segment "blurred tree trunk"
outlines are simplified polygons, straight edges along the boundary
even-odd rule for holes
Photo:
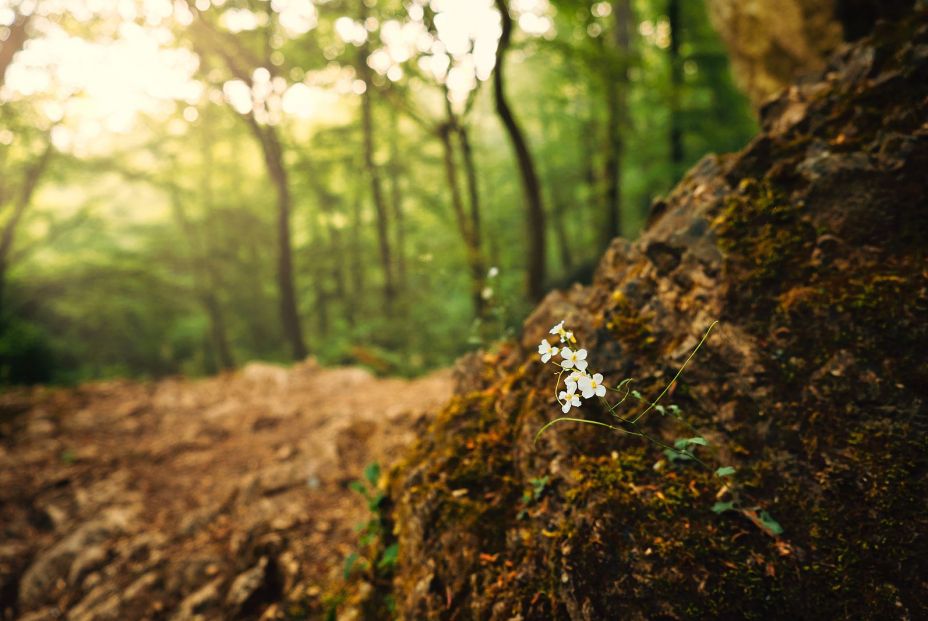
[[[358,74],[366,87],[361,97],[361,104],[364,162],[371,186],[372,196],[375,208],[378,240],[381,264],[384,275],[384,286],[383,291],[386,314],[392,317],[396,295],[389,229],[389,215],[379,170],[375,160],[375,154],[372,93],[373,85],[371,69],[367,63],[369,52],[367,41],[359,49],[357,66]],[[365,0],[360,0],[360,18],[363,23],[368,15]]]
[[[291,349],[291,357],[295,360],[303,360],[309,352],[304,340],[295,292],[290,217],[292,206],[288,175],[284,162],[282,146],[275,126],[258,122],[255,112],[251,110],[241,116],[261,148],[268,175],[275,188],[277,203],[277,280],[281,325],[284,337]],[[196,9],[194,3],[187,1],[198,18],[191,30],[194,45],[201,56],[210,51],[214,52],[221,58],[230,74],[252,88],[254,71],[258,67],[273,67],[272,63],[256,59],[235,35],[220,31],[213,25]]]
[[[7,196],[6,179],[0,180],[0,213],[6,211],[9,201],[12,211],[0,231],[0,315],[2,315],[4,304],[4,293],[6,278],[11,262],[12,249],[14,245],[16,234],[22,218],[31,202],[40,180],[47,168],[53,152],[53,147],[49,139],[42,153],[32,165],[27,169],[21,186],[12,199]]]
[[[627,97],[629,86],[628,64],[631,52],[631,32],[633,17],[630,0],[613,0],[612,9],[614,20],[614,65],[607,70],[606,79],[607,123],[607,146],[604,166],[606,217],[601,244],[602,249],[607,248],[613,239],[623,233],[622,220],[622,168],[624,156],[624,133],[628,127],[628,104]]]
[[[546,264],[545,215],[542,202],[540,187],[534,163],[527,142],[506,98],[504,66],[505,56],[511,44],[513,23],[505,0],[494,0],[500,14],[502,30],[496,57],[496,66],[494,72],[494,96],[497,113],[508,134],[516,156],[526,207],[526,237],[528,242],[527,293],[530,299],[537,301],[541,299],[545,291]]]
[[[484,319],[486,312],[486,304],[482,294],[485,283],[486,268],[480,245],[480,235],[475,226],[479,226],[479,215],[474,222],[474,205],[472,204],[471,219],[468,218],[458,176],[458,167],[455,156],[454,136],[457,132],[457,120],[446,96],[446,122],[439,126],[437,131],[443,147],[444,163],[446,179],[451,195],[451,203],[459,233],[465,246],[466,260],[471,278],[471,296],[476,318]]]
[[[275,188],[277,200],[277,235],[278,239],[277,276],[279,295],[279,309],[284,336],[290,345],[292,358],[296,360],[303,360],[309,353],[304,341],[300,318],[297,306],[292,263],[292,246],[290,222],[292,203],[287,170],[284,165],[282,150],[276,130],[273,126],[260,126],[252,113],[245,117],[252,132],[262,147],[268,174]]]
[[[681,0],[668,0],[667,10],[670,33],[669,52],[670,74],[670,128],[669,132],[670,152],[670,160],[672,167],[672,182],[676,183],[683,171],[685,155],[684,151],[681,103],[682,91],[684,80],[683,64],[680,52],[680,44],[682,39]]]
[[[483,261],[482,244],[480,197],[478,177],[468,130],[467,126],[459,120],[455,124],[462,154],[470,207],[470,224],[474,247],[478,250],[481,261],[482,276],[485,276],[486,266]]]
[[[351,226],[351,281],[352,289],[351,296],[354,303],[359,309],[364,294],[365,284],[364,264],[362,240],[363,214],[363,200],[360,188],[355,186],[352,201]]]
[[[182,221],[182,228],[187,228],[190,246],[195,249],[194,263],[191,267],[195,274],[199,268],[203,270],[203,277],[201,301],[207,314],[210,326],[210,338],[217,355],[219,366],[222,370],[234,369],[236,365],[230,344],[223,311],[216,292],[219,279],[211,260],[212,254],[210,246],[206,239],[198,242],[198,236],[193,235],[192,227],[187,219],[182,206],[178,200],[178,208]],[[207,213],[211,212],[214,204],[213,189],[213,153],[212,116],[207,106],[202,115],[202,134],[203,176],[201,181],[203,192],[204,208]]]
[[[394,221],[396,277],[397,285],[400,292],[404,292],[407,286],[405,211],[403,204],[403,189],[400,180],[410,171],[402,165],[399,146],[399,115],[394,107],[391,112],[390,157],[390,190],[392,215]]]
[[[8,28],[9,32],[6,38],[0,46],[0,88],[4,85],[7,70],[11,64],[16,53],[22,49],[28,37],[27,32],[28,25],[31,20],[31,15],[25,16],[14,12],[14,19],[12,23]]]
[[[209,327],[209,341],[218,360],[220,368],[224,370],[235,368],[234,360],[229,343],[223,315],[217,296],[210,285],[207,265],[209,258],[204,251],[199,237],[185,210],[179,187],[173,182],[169,182],[168,188],[173,216],[177,227],[185,239],[188,250],[184,258],[193,281],[194,295],[206,313]]]

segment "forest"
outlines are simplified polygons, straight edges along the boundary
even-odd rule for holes
[[[928,26],[926,0],[0,0],[0,621],[308,621],[915,620],[928,618]]]
[[[727,57],[702,2],[534,0],[513,1],[505,21],[494,2],[366,2],[291,0],[224,2],[9,2],[0,18],[5,35],[2,74],[3,245],[0,249],[0,371],[4,383],[76,383],[88,379],[212,374],[256,359],[283,362],[313,356],[325,363],[361,363],[381,373],[412,375],[451,363],[457,356],[516,328],[533,305],[551,288],[589,279],[596,261],[613,236],[635,236],[651,207],[702,154],[740,149],[757,129],[749,102],[732,84]]]

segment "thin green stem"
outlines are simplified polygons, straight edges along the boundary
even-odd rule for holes
[[[719,323],[715,320],[709,327],[703,337],[685,361],[674,377],[664,388],[660,394],[649,406],[630,421],[631,423],[635,423],[656,406],[680,376],[688,364],[696,354],[707,339],[712,330]]]

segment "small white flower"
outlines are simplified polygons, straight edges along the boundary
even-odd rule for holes
[[[559,353],[559,348],[555,346],[552,346],[546,339],[541,341],[538,348],[538,353],[540,354],[542,362],[546,363],[551,360],[551,358]]]
[[[499,275],[499,269],[495,266],[489,268],[489,270],[487,274],[487,279],[492,279]]]
[[[594,396],[604,397],[606,393],[606,388],[603,384],[603,378],[602,374],[596,373],[592,377],[588,376],[581,377],[578,381],[578,386],[582,394],[583,398],[588,399]]]
[[[566,378],[565,383],[568,392],[576,392],[579,382],[581,378],[586,377],[586,373],[582,371],[575,370]]]
[[[567,347],[561,348],[562,363],[561,361],[561,366],[566,369],[575,368],[581,371],[585,371],[588,365],[586,360],[587,356],[587,350],[581,349],[574,351]]]
[[[487,286],[482,289],[481,294],[482,299],[489,300],[493,297],[494,293],[492,287]]]
[[[574,335],[572,331],[565,331],[561,334],[561,338],[562,342],[574,342],[575,340]]]
[[[564,322],[563,320],[553,327],[551,329],[548,334],[556,334],[561,335],[564,331]]]
[[[562,406],[562,412],[566,414],[572,407],[579,408],[582,402],[579,395],[574,392],[566,391],[561,391],[558,396]]]

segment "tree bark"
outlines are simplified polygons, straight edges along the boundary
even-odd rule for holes
[[[20,14],[16,14],[13,22],[9,29],[9,34],[6,40],[0,46],[0,88],[4,85],[7,70],[12,63],[15,54],[21,50],[28,38],[27,29],[32,15],[25,16]]]
[[[482,319],[486,313],[486,304],[482,294],[485,283],[485,268],[479,243],[479,238],[468,219],[463,200],[454,153],[454,147],[453,136],[455,132],[453,117],[448,103],[448,110],[449,120],[438,128],[438,135],[442,141],[446,179],[451,195],[451,203],[458,229],[465,247],[467,265],[471,276],[471,295],[475,316]]]
[[[252,132],[261,145],[268,174],[275,188],[277,199],[277,220],[276,224],[278,241],[277,268],[277,282],[279,294],[279,310],[284,337],[290,345],[292,358],[297,361],[306,358],[309,352],[304,340],[296,299],[292,261],[292,246],[290,220],[292,205],[287,171],[284,165],[282,149],[275,129],[271,126],[260,126],[252,114],[245,117]]]
[[[685,157],[683,139],[683,131],[681,113],[681,99],[684,77],[682,59],[680,55],[680,44],[682,39],[681,8],[681,0],[668,0],[667,9],[670,33],[669,55],[670,69],[670,127],[669,131],[670,153],[670,160],[672,167],[672,181],[675,183],[682,172]]]
[[[505,56],[511,44],[513,23],[505,0],[494,0],[501,17],[502,32],[497,50],[496,63],[494,74],[494,96],[497,113],[510,139],[516,156],[526,208],[526,236],[528,244],[528,261],[526,287],[529,298],[535,301],[540,300],[545,291],[546,263],[545,217],[537,173],[533,159],[525,137],[506,99],[504,66]]]
[[[219,368],[223,370],[233,369],[235,364],[228,338],[221,306],[212,286],[208,255],[200,242],[199,237],[185,210],[177,184],[171,183],[169,187],[172,211],[177,227],[186,239],[189,250],[186,260],[192,277],[194,293],[207,316],[209,328],[209,340],[218,360]]]
[[[375,152],[373,118],[373,104],[371,94],[373,87],[371,70],[367,63],[369,49],[366,42],[360,47],[357,66],[359,75],[366,87],[361,97],[361,105],[364,160],[371,187],[372,196],[375,208],[379,251],[384,277],[383,291],[386,315],[393,315],[396,292],[393,270],[393,264],[389,230],[389,215],[379,170],[374,157]],[[362,21],[367,17],[367,8],[364,0],[360,0]]]
[[[407,285],[405,211],[403,204],[403,189],[401,183],[404,171],[401,161],[399,150],[399,122],[397,112],[394,108],[391,114],[390,163],[390,189],[392,216],[394,221],[396,282],[400,293],[405,292]]]
[[[632,12],[630,0],[613,0],[615,66],[606,74],[607,126],[607,149],[605,161],[605,196],[606,216],[601,245],[603,249],[607,248],[613,239],[623,233],[622,220],[622,168],[624,156],[624,133],[628,127],[627,95],[629,83],[628,74],[628,63],[630,55],[630,28],[632,20]]]

